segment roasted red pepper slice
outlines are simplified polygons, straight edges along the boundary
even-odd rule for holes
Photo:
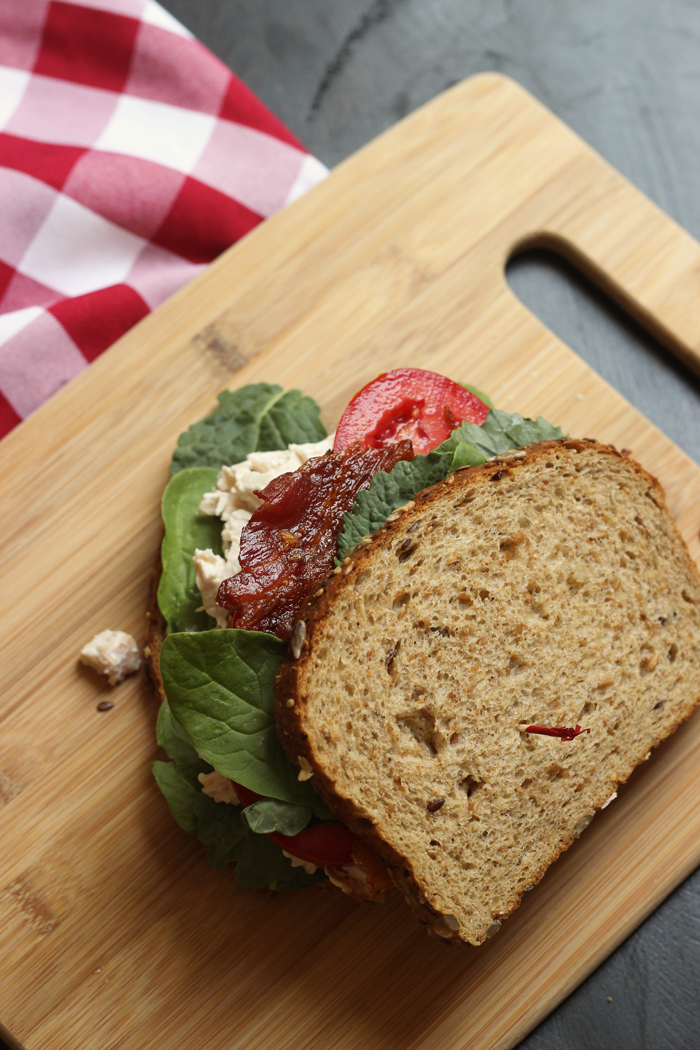
[[[265,797],[232,780],[237,795],[244,809],[256,802]]]
[[[342,416],[336,432],[334,451],[339,451],[359,441],[364,448],[381,448],[404,439],[411,440],[416,454],[425,454],[435,448],[447,438],[452,430],[462,422],[482,424],[490,410],[480,399],[457,383],[436,373],[414,368],[401,368],[382,374],[359,391],[350,402]]]
[[[353,863],[352,850],[355,837],[346,826],[340,823],[324,822],[304,829],[295,836],[287,836],[277,833],[272,833],[267,836],[285,851],[298,858],[321,867],[341,867]]]
[[[342,867],[353,863],[353,843],[360,842],[344,824],[325,822],[305,829],[295,836],[288,836],[278,833],[270,833],[267,837],[293,856],[321,867]],[[233,781],[235,789],[241,804],[245,808],[265,797]]]
[[[563,742],[572,740],[582,733],[590,734],[590,728],[583,729],[578,723],[575,727],[545,727],[532,725],[524,727],[523,731],[527,733],[557,737]]]
[[[242,530],[239,559],[242,572],[222,582],[218,592],[217,604],[231,611],[229,626],[246,630],[259,630],[288,640],[306,599],[331,573],[344,514],[352,507],[359,490],[367,487],[376,472],[390,470],[399,460],[411,460],[414,454],[410,442],[403,441],[386,448],[362,449],[358,443],[340,453],[311,459],[294,472],[282,475],[256,494],[264,501]]]

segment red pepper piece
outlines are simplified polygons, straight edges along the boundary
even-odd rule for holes
[[[544,727],[531,725],[523,729],[524,732],[557,737],[563,742],[572,740],[579,735],[583,733],[590,733],[590,728],[583,729],[577,724],[575,728],[565,727]]]
[[[295,836],[287,836],[280,833],[270,833],[267,837],[293,856],[321,867],[329,866],[342,867],[353,863],[353,848],[360,840],[350,832],[346,826],[340,823],[325,822],[305,829]],[[246,808],[264,797],[232,780],[241,805]]]
[[[304,829],[295,836],[288,836],[278,833],[269,834],[268,837],[285,851],[302,860],[313,863],[319,867],[331,866],[340,867],[353,863],[352,851],[355,837],[346,826],[340,823],[324,822]]]

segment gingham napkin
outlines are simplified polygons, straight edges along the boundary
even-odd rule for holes
[[[326,171],[236,77],[153,0],[0,0],[0,437],[28,415],[140,319],[204,269],[209,262],[251,228],[324,177]]]

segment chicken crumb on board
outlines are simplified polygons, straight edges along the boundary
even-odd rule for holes
[[[93,637],[82,649],[80,653],[81,662],[103,675],[107,676],[110,685],[114,686],[122,681],[126,676],[139,670],[143,662],[138,645],[131,635],[123,631],[104,630]]]

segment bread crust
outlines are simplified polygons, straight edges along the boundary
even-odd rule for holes
[[[464,488],[473,489],[517,472],[547,459],[556,448],[578,453],[594,451],[602,456],[622,458],[646,485],[647,495],[670,520],[679,549],[685,553],[688,574],[700,584],[697,568],[668,510],[665,495],[659,482],[631,458],[622,456],[615,448],[590,439],[567,439],[543,442],[494,459],[479,467],[464,468],[443,481],[421,492],[376,532],[369,542],[362,543],[307,604],[302,613],[303,628],[297,631],[297,660],[292,654],[277,674],[275,711],[280,738],[292,762],[313,770],[314,786],[335,815],[371,846],[386,862],[394,882],[420,920],[428,925],[429,931],[448,944],[461,945],[465,942],[440,913],[426,901],[427,889],[416,876],[410,862],[388,843],[352,801],[338,795],[333,778],[328,774],[314,749],[305,721],[304,675],[311,668],[317,636],[334,603],[353,587],[356,577],[365,568],[370,570],[377,551],[390,549],[412,521],[420,519],[448,493],[452,499]],[[580,832],[578,827],[562,836],[557,852],[530,879],[530,886],[538,883],[553,860],[571,845]],[[498,915],[493,929],[472,943],[480,943],[500,926],[500,922],[518,908],[523,890],[515,893]],[[657,746],[688,718],[700,701],[699,695],[689,702],[677,719],[651,746]],[[643,756],[630,763],[616,780],[615,786],[626,781]],[[591,816],[606,803],[606,797],[591,798]],[[303,645],[298,642],[303,633]]]

